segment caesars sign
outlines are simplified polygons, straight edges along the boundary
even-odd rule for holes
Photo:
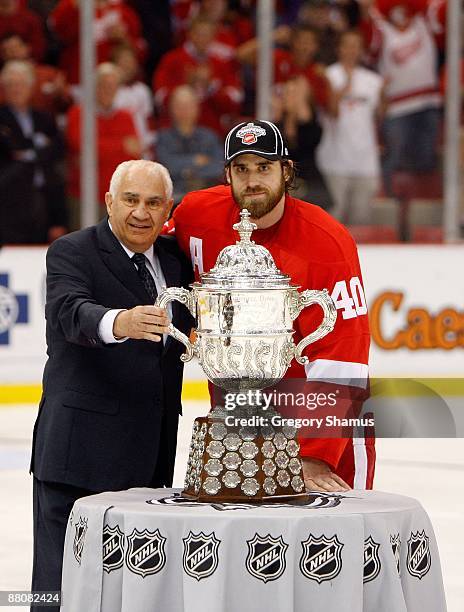
[[[404,307],[407,297],[403,291],[383,291],[371,303],[369,316],[372,341],[381,349],[391,351],[404,347],[411,350],[426,349],[442,349],[449,350],[464,347],[464,309],[460,313],[456,308],[447,307],[435,312],[426,307]],[[382,324],[384,310],[389,310],[402,313],[402,322],[394,329],[386,329]]]

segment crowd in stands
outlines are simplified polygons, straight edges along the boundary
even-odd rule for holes
[[[321,206],[347,224],[364,225],[371,223],[373,198],[380,193],[394,197],[394,176],[399,171],[426,173],[437,171],[443,99],[446,0],[276,0],[276,26],[274,32],[274,84],[271,97],[272,119],[284,131],[299,177],[295,195]],[[95,0],[95,14],[98,187],[98,201],[104,215],[104,194],[115,166],[122,161],[141,157],[160,161],[168,167],[173,177],[176,203],[186,192],[221,182],[223,173],[222,143],[225,135],[236,122],[254,117],[259,41],[256,37],[256,0]],[[0,243],[25,244],[49,242],[79,226],[82,95],[79,80],[80,27],[79,6],[84,0],[0,0]]]

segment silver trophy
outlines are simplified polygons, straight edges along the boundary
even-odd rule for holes
[[[309,360],[303,354],[304,348],[333,331],[337,315],[335,306],[326,289],[298,291],[299,287],[290,284],[290,277],[279,271],[269,251],[251,240],[251,234],[258,227],[250,221],[250,213],[245,209],[240,212],[241,221],[233,226],[240,236],[238,242],[221,250],[214,267],[209,272],[201,274],[201,282],[192,283],[190,291],[183,288],[168,288],[158,297],[156,305],[164,308],[171,301],[176,300],[187,306],[197,322],[195,343],[171,324],[168,333],[184,344],[187,350],[180,358],[186,363],[196,356],[208,379],[215,385],[231,393],[265,389],[278,383],[284,376],[293,358],[303,365]],[[225,418],[231,414],[222,406],[216,406],[207,417],[195,419],[185,482],[184,494],[199,500],[256,501],[273,501],[304,494],[304,484],[296,429],[289,427],[244,427],[225,425]],[[295,345],[292,324],[304,308],[317,303],[323,310],[324,318],[319,327]],[[234,410],[234,416],[250,418],[260,410],[255,406],[243,406]],[[266,415],[269,419],[274,411],[267,409]]]

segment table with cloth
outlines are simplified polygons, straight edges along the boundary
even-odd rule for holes
[[[62,611],[67,612],[158,612],[321,612],[446,612],[446,607],[438,549],[430,520],[419,502],[412,498],[375,491],[352,491],[341,494],[312,493],[303,505],[284,503],[270,505],[199,503],[183,498],[178,489],[131,489],[127,491],[102,493],[77,500],[69,518],[65,542],[62,589]]]

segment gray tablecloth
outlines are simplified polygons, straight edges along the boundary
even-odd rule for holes
[[[438,550],[430,520],[419,502],[411,498],[379,492],[353,491],[345,495],[314,494],[306,506],[265,506],[185,503],[175,489],[132,489],[128,491],[103,493],[76,501],[69,520],[65,543],[61,608],[65,612],[264,612],[444,612],[446,608]]]

